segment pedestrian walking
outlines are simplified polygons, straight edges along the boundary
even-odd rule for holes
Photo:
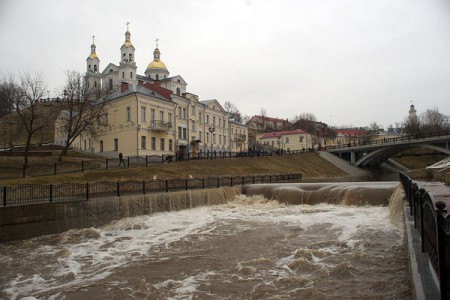
[[[125,167],[126,165],[123,159],[123,155],[120,151],[119,156],[119,166],[121,166],[122,162]]]

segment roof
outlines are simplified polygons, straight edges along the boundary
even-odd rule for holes
[[[263,119],[267,121],[274,122],[289,123],[289,121],[285,119],[282,119],[270,117],[264,116],[256,115],[252,117],[249,122],[253,120],[254,118],[259,119]]]
[[[296,130],[292,130],[282,131],[272,132],[264,133],[260,138],[260,139],[277,138],[288,135],[301,134],[305,134],[306,132],[300,129],[294,129]]]
[[[365,131],[360,129],[335,129],[338,135],[351,136],[361,136],[365,134]]]

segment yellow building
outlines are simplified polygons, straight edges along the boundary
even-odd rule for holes
[[[316,146],[313,143],[314,140],[312,135],[300,129],[293,130],[281,131],[274,132],[270,132],[262,134],[256,137],[258,142],[271,148],[271,149],[285,152],[298,151],[304,151],[312,149]]]
[[[90,99],[94,101],[106,101],[103,118],[98,123],[96,133],[84,132],[71,146],[84,151],[101,153],[106,156],[117,157],[120,152],[125,156],[166,155],[173,154],[177,152],[191,156],[204,155],[210,151],[222,152],[235,151],[245,151],[248,144],[246,125],[233,123],[229,119],[233,116],[226,112],[216,99],[200,101],[198,96],[186,91],[187,83],[179,74],[170,78],[167,66],[160,60],[161,53],[157,44],[153,54],[153,60],[148,64],[144,76],[136,73],[135,49],[131,41],[131,34],[127,27],[125,35],[125,41],[120,49],[122,58],[118,66],[110,62],[104,70],[100,73],[100,60],[96,52],[96,46],[94,41],[91,46],[91,52],[87,59],[87,71],[85,77],[87,85],[91,90],[102,90],[109,94],[101,99]],[[55,124],[55,140],[60,144],[64,144],[64,132],[61,125],[65,117],[62,113]],[[234,135],[237,131],[239,135],[239,139]]]

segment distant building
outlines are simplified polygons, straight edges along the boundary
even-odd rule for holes
[[[286,119],[282,119],[264,116],[256,115],[249,120],[246,124],[249,128],[259,130],[260,132],[285,130],[290,129],[291,125],[289,121]]]
[[[312,135],[300,129],[296,129],[294,130],[280,131],[264,133],[257,137],[257,141],[261,144],[269,147],[274,150],[281,150],[284,152],[299,151],[303,151],[312,149],[317,147],[319,145],[314,145],[314,139]]]

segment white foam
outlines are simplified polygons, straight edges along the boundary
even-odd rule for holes
[[[362,230],[397,230],[389,221],[389,211],[387,207],[367,207],[337,206],[328,204],[288,206],[274,201],[268,201],[260,197],[247,197],[239,196],[235,202],[224,205],[209,207],[202,207],[183,211],[163,213],[120,220],[96,230],[98,234],[87,235],[76,242],[71,242],[73,236],[79,234],[80,230],[75,230],[65,233],[61,242],[53,245],[46,245],[37,249],[23,249],[32,257],[52,256],[42,267],[53,271],[44,278],[37,274],[19,274],[14,278],[10,278],[5,290],[12,300],[19,295],[39,296],[41,293],[54,291],[55,294],[65,288],[77,285],[87,281],[94,282],[105,278],[117,268],[126,264],[146,258],[162,246],[170,249],[172,242],[181,241],[191,235],[197,235],[201,239],[206,239],[215,232],[217,223],[226,224],[237,220],[294,226],[306,230],[316,224],[332,224],[332,229],[338,232],[337,240],[346,242],[348,247],[361,246],[360,239],[354,235]],[[202,273],[195,276],[187,277],[176,283],[177,299],[184,299],[197,289],[199,281],[204,281],[212,273]],[[289,275],[291,271],[287,266],[296,253],[292,253],[287,257],[283,257],[275,264],[282,268],[273,272],[283,277]],[[5,251],[0,244],[0,267],[12,259],[18,253],[11,250]],[[239,223],[231,229],[237,233],[249,229],[248,224]],[[335,245],[321,249],[332,253],[336,251]],[[314,263],[320,264],[322,259],[314,257]],[[158,283],[162,286],[170,281]],[[57,255],[62,252],[66,255]]]

